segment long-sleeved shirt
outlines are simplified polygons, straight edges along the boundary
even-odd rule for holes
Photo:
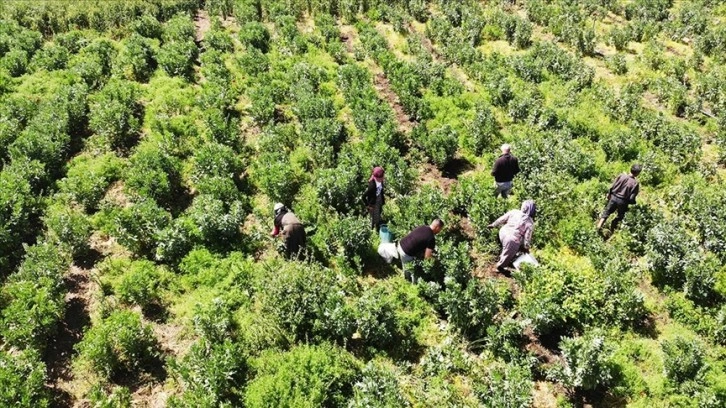
[[[493,168],[491,173],[494,177],[496,182],[502,183],[503,182],[511,182],[516,174],[520,172],[518,161],[516,157],[509,153],[501,154],[494,163]]]
[[[610,196],[629,204],[636,204],[636,197],[639,192],[639,183],[636,178],[629,174],[620,174],[613,183],[609,191]]]
[[[385,204],[385,200],[384,189],[385,187],[383,183],[373,180],[369,180],[368,186],[366,190],[362,196],[362,200],[366,206],[375,206],[379,200],[381,205]]]
[[[523,212],[515,209],[506,213],[493,222],[491,225],[495,227],[503,225],[499,234],[503,242],[506,239],[519,242],[523,245],[525,249],[529,249],[533,233],[534,220]]]
[[[289,227],[296,225],[301,225],[301,223],[293,212],[287,212],[275,218],[274,222],[274,226],[271,235],[276,237],[281,231],[285,231]]]

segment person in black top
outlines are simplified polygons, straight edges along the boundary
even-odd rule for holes
[[[385,202],[384,189],[385,191],[384,178],[384,169],[381,167],[375,167],[373,170],[368,182],[368,186],[362,197],[363,202],[366,206],[371,217],[371,227],[375,229],[378,233],[381,223],[382,208]]]
[[[406,275],[406,265],[416,259],[427,259],[433,256],[433,252],[436,244],[435,236],[442,231],[444,225],[443,221],[437,218],[428,226],[419,226],[399,241],[397,248],[404,272]],[[412,276],[412,282],[416,279]]]
[[[636,178],[640,173],[642,168],[638,163],[631,166],[630,174],[620,174],[613,183],[607,195],[607,204],[597,223],[597,230],[601,229],[606,220],[613,212],[617,211],[617,215],[611,224],[611,229],[615,230],[624,217],[629,205],[636,203],[636,197],[639,192],[639,183]]]
[[[496,188],[494,193],[495,197],[500,195],[504,198],[507,198],[513,187],[513,177],[520,172],[520,170],[517,158],[511,154],[511,146],[508,144],[504,144],[500,147],[502,153],[495,162],[491,173],[495,179]]]

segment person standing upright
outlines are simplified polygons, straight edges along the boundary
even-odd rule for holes
[[[642,166],[638,164],[633,164],[630,170],[630,174],[624,173],[620,175],[616,178],[608,192],[607,197],[608,202],[596,225],[597,229],[600,230],[607,219],[613,212],[617,211],[617,215],[611,224],[611,230],[615,230],[619,224],[624,218],[630,204],[636,204],[636,198],[639,192],[639,183],[636,178],[642,170]]]
[[[368,181],[368,186],[362,197],[362,199],[371,217],[371,227],[375,229],[378,233],[382,220],[382,208],[385,202],[384,168],[380,167],[375,167]]]
[[[513,187],[513,179],[520,171],[518,160],[515,156],[511,154],[511,147],[508,143],[501,146],[501,154],[494,163],[491,174],[495,177],[496,188],[494,193],[495,197],[500,195],[504,198],[508,197]]]

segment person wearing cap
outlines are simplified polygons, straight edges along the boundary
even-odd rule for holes
[[[363,202],[367,208],[371,218],[371,227],[375,229],[378,233],[381,223],[382,208],[385,202],[385,197],[384,192],[385,188],[384,181],[384,169],[381,167],[375,167],[368,181],[368,186],[362,197]]]
[[[436,244],[435,235],[439,234],[443,228],[444,224],[442,220],[437,218],[432,221],[430,225],[417,227],[398,242],[397,249],[404,273],[404,275],[407,273],[405,265],[417,259],[427,259],[432,257]],[[412,281],[415,281],[415,277],[411,274]]]
[[[280,234],[284,240],[284,249],[286,258],[299,257],[306,244],[306,235],[304,227],[297,217],[286,206],[281,203],[276,203],[273,208],[274,214],[274,227],[271,236],[276,237]]]
[[[516,257],[518,252],[529,252],[534,228],[534,219],[536,215],[536,203],[532,200],[527,200],[522,203],[520,210],[516,209],[509,211],[489,225],[488,228],[502,227],[499,231],[499,239],[502,245],[501,253],[498,261],[496,265],[498,271],[504,273],[506,268],[510,266]]]
[[[642,170],[642,166],[638,164],[633,164],[630,169],[630,173],[623,173],[616,178],[608,192],[606,197],[608,201],[596,225],[597,229],[600,230],[607,219],[613,212],[617,211],[617,215],[611,224],[611,230],[615,230],[619,224],[624,218],[630,204],[636,204],[636,198],[639,192],[639,183],[636,178]]]
[[[508,197],[513,187],[513,177],[520,172],[518,160],[515,156],[511,154],[511,147],[508,143],[501,146],[501,154],[494,163],[491,174],[495,179],[495,184],[496,188],[494,193],[495,197],[500,195],[504,198]]]

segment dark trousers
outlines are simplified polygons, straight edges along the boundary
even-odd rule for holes
[[[287,259],[302,257],[302,252],[306,245],[306,233],[303,225],[298,224],[288,226],[284,229],[282,234],[284,238],[285,248],[285,255]]]
[[[371,219],[371,227],[377,231],[375,232],[379,232],[382,221],[382,208],[383,204],[379,198],[374,205],[370,207],[369,211]]]
[[[611,229],[616,229],[620,223],[624,218],[625,214],[628,209],[628,203],[616,197],[611,197],[606,205],[604,210],[600,217],[602,219],[606,220],[612,213],[617,212],[617,215],[611,224]]]

